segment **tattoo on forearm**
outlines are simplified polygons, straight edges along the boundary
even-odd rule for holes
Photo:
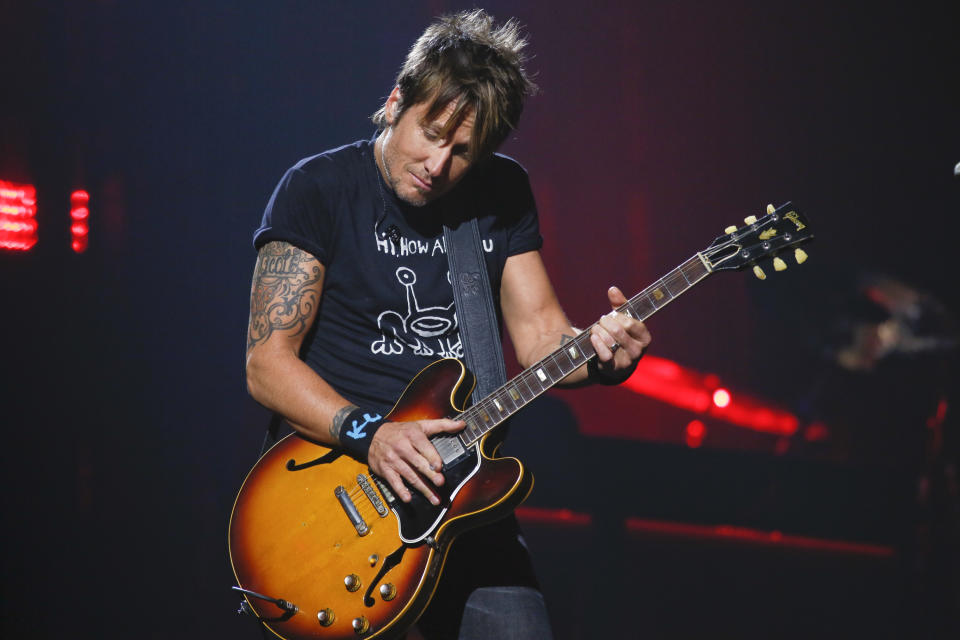
[[[335,441],[339,441],[342,428],[344,422],[351,412],[359,408],[354,405],[346,405],[336,413],[331,423],[329,430],[330,435]]]
[[[264,245],[260,250],[253,278],[251,297],[247,349],[267,340],[275,330],[294,330],[295,335],[307,330],[307,322],[318,302],[318,295],[314,287],[323,277],[323,268],[310,254],[284,242],[275,241]]]

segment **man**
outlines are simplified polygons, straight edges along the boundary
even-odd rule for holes
[[[247,386],[255,399],[285,417],[302,436],[344,449],[367,464],[406,502],[416,490],[436,504],[435,487],[443,484],[442,461],[427,436],[463,429],[462,421],[441,419],[397,423],[381,421],[411,379],[433,359],[463,356],[442,231],[443,220],[477,218],[493,297],[522,366],[529,367],[577,333],[561,310],[538,252],[541,244],[534,203],[525,172],[514,161],[493,153],[519,121],[525,97],[535,89],[524,72],[523,41],[513,20],[497,28],[482,10],[440,18],[426,30],[413,47],[384,106],[373,116],[379,130],[374,141],[362,141],[305,159],[288,171],[272,196],[254,240],[259,253],[253,281],[247,355]],[[418,625],[425,638],[548,638],[550,634],[542,599],[513,518],[457,538],[434,599]],[[598,365],[575,370],[562,384],[617,383],[630,375],[651,337],[641,322],[612,312],[592,328],[591,342],[598,355]],[[614,309],[627,301],[614,286],[607,293]],[[343,428],[355,420],[368,423],[363,431]]]

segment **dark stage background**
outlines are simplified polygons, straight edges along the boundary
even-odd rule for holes
[[[485,4],[497,17],[517,16],[528,28],[540,95],[530,101],[519,130],[504,148],[529,169],[540,208],[547,264],[571,320],[584,326],[605,310],[608,284],[636,292],[768,202],[795,201],[812,221],[818,236],[808,263],[760,283],[744,274],[718,276],[650,321],[655,354],[707,373],[829,428],[831,438],[815,447],[771,437],[745,447],[720,441],[692,450],[659,435],[692,417],[622,389],[551,394],[513,429],[514,449],[529,458],[539,481],[529,504],[590,515],[589,521],[528,518],[528,528],[559,638],[636,637],[939,636],[956,626],[956,547],[937,541],[956,512],[914,499],[919,478],[938,488],[942,461],[930,457],[927,418],[946,397],[945,450],[955,445],[955,351],[886,359],[871,374],[842,372],[823,355],[843,320],[856,312],[861,278],[885,273],[939,300],[938,328],[957,310],[954,219],[960,210],[960,102],[957,98],[957,23],[932,4],[803,2],[497,2]],[[275,182],[297,159],[373,133],[367,116],[383,101],[406,50],[432,16],[471,3],[251,2],[0,1],[0,179],[35,184],[41,240],[29,254],[0,253],[3,458],[3,637],[161,638],[256,637],[237,609],[226,547],[227,523],[236,489],[257,454],[267,416],[244,392],[243,360],[253,232]],[[874,555],[734,543],[622,525],[627,519],[739,527],[875,545],[893,553]],[[90,249],[80,256],[69,250],[68,198],[79,187],[91,192]],[[635,439],[602,437],[608,423],[629,424]]]

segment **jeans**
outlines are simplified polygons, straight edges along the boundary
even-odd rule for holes
[[[460,628],[458,640],[549,640],[552,635],[543,596],[538,590],[528,587],[506,586],[508,587],[486,587],[475,590],[468,598]]]
[[[454,543],[434,597],[417,626],[420,636],[425,640],[551,640],[552,634],[545,604],[534,574],[530,558],[513,516],[499,522],[461,535]]]

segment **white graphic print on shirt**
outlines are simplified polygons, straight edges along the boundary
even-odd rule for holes
[[[456,358],[463,358],[463,352],[457,329],[457,319],[453,303],[447,306],[439,306],[420,308],[414,289],[417,279],[416,273],[408,267],[399,267],[395,274],[398,281],[406,290],[407,309],[403,311],[387,310],[378,315],[377,324],[382,336],[371,344],[371,351],[376,354],[391,355],[401,355],[407,347],[417,355]]]

